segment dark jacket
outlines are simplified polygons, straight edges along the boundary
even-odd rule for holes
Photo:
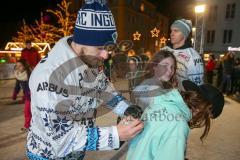
[[[233,72],[234,59],[229,57],[223,61],[223,73],[226,74],[231,75]]]

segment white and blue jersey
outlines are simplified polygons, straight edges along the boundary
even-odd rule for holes
[[[30,159],[63,159],[66,157],[70,157],[81,158],[86,150],[111,150],[119,147],[119,136],[116,126],[106,127],[96,127],[94,124],[96,113],[96,108],[103,103],[110,108],[117,114],[121,116],[129,105],[127,101],[113,89],[113,87],[109,82],[102,70],[89,68],[73,51],[67,41],[69,37],[65,37],[58,42],[56,44],[46,57],[41,60],[32,73],[29,83],[31,94],[31,104],[32,118],[30,130],[27,139],[27,154]]]
[[[204,80],[203,78],[204,74],[204,67],[203,63],[202,58],[192,47],[183,47],[176,49],[171,48],[173,47],[167,46],[161,49],[163,50],[167,50],[173,52],[174,56],[176,57],[177,63],[177,68],[176,72],[178,81],[179,89],[182,90],[183,90],[182,81],[185,80],[189,80],[199,85],[203,84]]]

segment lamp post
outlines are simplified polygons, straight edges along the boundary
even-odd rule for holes
[[[194,49],[196,49],[195,45],[196,46],[195,42],[196,44],[196,27],[193,27],[192,30],[192,34],[193,38],[191,39],[192,41],[192,43],[194,47]]]
[[[204,28],[205,24],[204,20],[205,4],[201,3],[203,4],[200,4],[196,6],[195,7],[196,20],[195,25],[196,25],[195,38],[195,50],[199,52],[200,55],[203,55],[204,38]]]

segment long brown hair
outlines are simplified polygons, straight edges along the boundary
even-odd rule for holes
[[[189,122],[189,126],[191,129],[194,128],[200,128],[204,127],[204,129],[203,133],[200,138],[202,142],[204,138],[206,138],[209,132],[210,128],[210,122],[212,106],[210,103],[203,99],[201,95],[200,96],[197,92],[191,91],[181,91],[181,94],[185,102],[192,112],[192,118]]]
[[[165,50],[160,50],[159,52],[155,53],[153,57],[149,63],[146,69],[147,72],[146,75],[145,75],[143,80],[150,78],[152,78],[154,75],[154,70],[153,68],[157,66],[159,62],[160,63],[163,60],[170,57],[171,58],[174,60],[174,64],[175,68],[174,69],[174,73],[170,80],[167,82],[160,82],[162,87],[166,89],[168,88],[172,88],[176,87],[177,82],[176,79],[176,75],[175,77],[177,63],[176,59],[172,52]]]

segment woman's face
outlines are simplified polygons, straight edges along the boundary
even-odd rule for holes
[[[154,76],[158,79],[164,81],[168,81],[173,77],[174,73],[175,66],[174,61],[174,59],[170,57],[163,59],[162,61],[158,63],[158,65],[154,67]]]
[[[211,54],[209,57],[209,60],[213,60],[213,56]]]
[[[17,70],[21,72],[23,72],[25,70],[23,65],[21,64],[23,63],[17,62],[16,65],[16,70]]]

